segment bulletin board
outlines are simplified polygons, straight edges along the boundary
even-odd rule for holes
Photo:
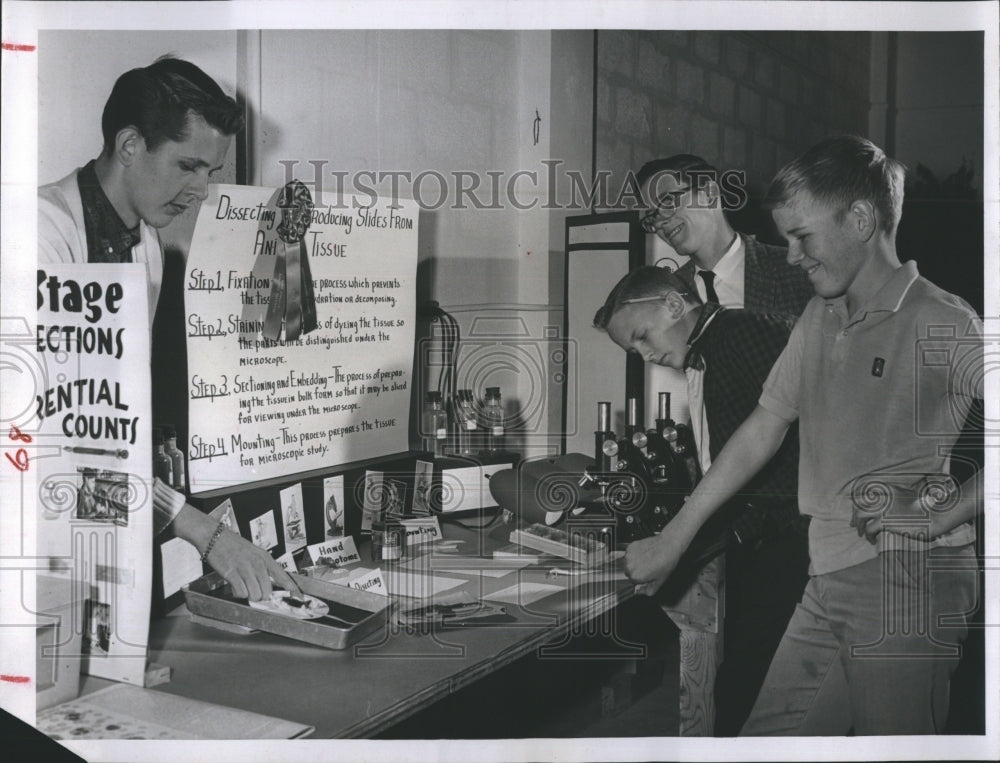
[[[279,278],[275,266],[286,245],[279,235],[278,189],[246,186],[212,185],[199,213],[186,269],[184,286],[188,367],[189,425],[188,447],[190,490],[195,494],[377,458],[407,450],[414,346],[418,210],[414,201],[398,199],[391,202],[368,195],[345,194],[312,200],[311,222],[301,240],[301,270],[313,287],[316,326],[292,336],[288,314],[273,323],[274,285],[285,281],[285,270]],[[289,269],[287,288],[290,303],[293,278]],[[277,338],[267,332],[276,325]]]

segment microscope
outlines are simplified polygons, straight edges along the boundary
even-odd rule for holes
[[[644,430],[638,420],[636,398],[627,399],[625,433],[620,439],[611,428],[610,402],[598,402],[598,422],[595,438],[594,460],[585,470],[579,484],[581,488],[598,488],[600,497],[584,502],[585,516],[605,516],[608,522],[600,531],[616,545],[651,536],[659,532],[675,516],[694,487],[699,476],[693,437],[690,427],[674,423],[669,415],[670,393],[659,393],[656,428]]]

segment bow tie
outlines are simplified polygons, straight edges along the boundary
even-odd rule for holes
[[[699,370],[704,370],[705,367],[704,360],[700,352],[695,347],[690,347],[685,357],[683,366],[684,370],[690,369]]]

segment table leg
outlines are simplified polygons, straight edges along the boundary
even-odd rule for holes
[[[677,603],[663,610],[680,629],[679,714],[679,736],[712,736],[715,716],[714,683],[722,659],[724,607],[724,557],[718,557],[703,568],[694,582]]]

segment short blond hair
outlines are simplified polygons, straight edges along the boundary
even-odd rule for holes
[[[691,289],[671,269],[652,266],[642,266],[631,271],[614,286],[603,305],[595,314],[593,321],[594,328],[606,330],[615,313],[629,301],[676,292],[691,304],[701,304],[698,295]]]
[[[889,235],[893,235],[901,217],[904,192],[905,168],[903,164],[887,156],[884,151],[865,138],[854,135],[843,135],[825,139],[782,168],[772,181],[763,201],[763,208],[772,209],[785,205],[798,191],[805,190],[815,198],[836,208],[841,219],[853,202],[863,200],[871,202],[881,220],[881,226]]]

